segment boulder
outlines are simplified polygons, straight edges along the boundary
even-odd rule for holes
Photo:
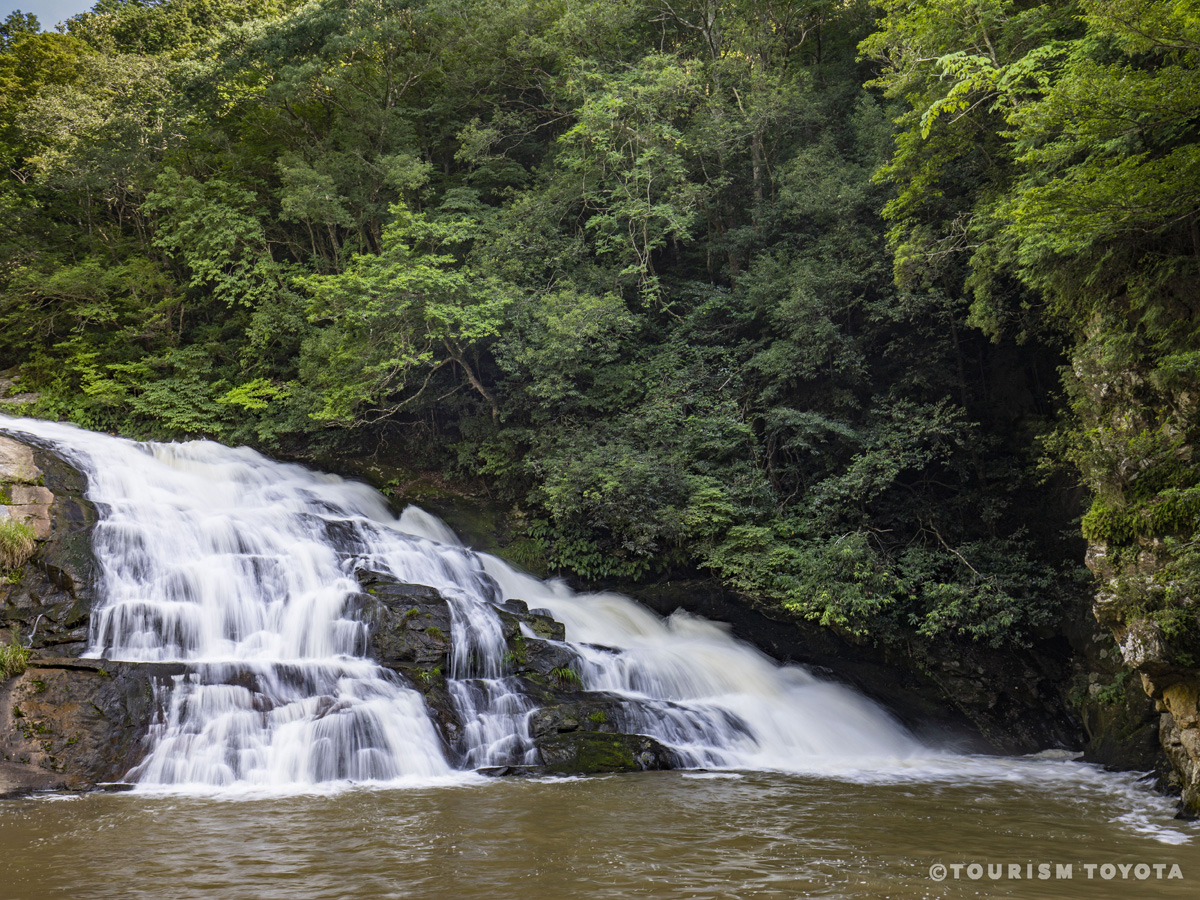
[[[619,733],[624,718],[623,711],[624,701],[609,694],[597,693],[580,693],[562,699],[558,702],[540,707],[530,716],[529,725],[530,735],[536,740],[560,734],[579,732]]]
[[[670,752],[653,738],[639,735],[577,731],[543,737],[535,741],[542,759],[542,771],[547,774],[598,774],[671,769],[673,764]]]
[[[350,600],[350,607],[368,627],[368,654],[382,665],[389,668],[415,667],[424,671],[444,673],[449,669],[451,645],[451,614],[447,601],[436,589],[425,585],[402,584],[381,573],[363,570],[357,576],[364,591]]]
[[[446,600],[434,587],[401,583],[387,574],[360,569],[356,574],[363,591],[350,600],[351,609],[367,627],[367,644],[365,654],[393,672],[408,686],[420,692],[450,756],[455,759],[460,753],[456,746],[462,727],[447,681],[451,659],[451,612]]]

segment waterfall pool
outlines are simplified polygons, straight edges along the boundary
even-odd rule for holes
[[[933,898],[1195,898],[1200,878],[1200,834],[1194,826],[1171,821],[1168,802],[1112,776],[1067,764],[1060,779],[1038,780],[1012,771],[974,780],[852,781],[773,773],[656,773],[560,780],[487,780],[450,786],[346,791],[236,800],[133,793],[16,800],[0,804],[0,896],[16,900],[170,898],[174,900],[332,900],[338,898],[429,900],[560,900],[564,898],[683,900],[820,897],[871,900]],[[947,865],[947,880],[935,881],[929,872],[935,865]],[[1071,878],[1055,877],[1057,866],[1070,866]],[[967,874],[971,864],[980,865],[978,880]],[[1042,863],[1053,877],[1038,880]],[[1007,877],[1015,864],[1021,878]]]

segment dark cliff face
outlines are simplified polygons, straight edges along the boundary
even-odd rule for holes
[[[0,489],[9,500],[26,500],[31,502],[7,504],[6,513],[29,523],[38,539],[32,556],[23,564],[9,569],[0,580],[0,604],[6,633],[34,650],[52,656],[76,657],[87,649],[88,624],[96,572],[90,540],[97,513],[85,496],[87,478],[57,455],[42,447],[25,444],[0,435]]]

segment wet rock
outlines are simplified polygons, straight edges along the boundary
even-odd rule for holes
[[[534,711],[528,721],[529,732],[542,761],[541,771],[546,774],[591,774],[670,769],[678,766],[674,756],[667,748],[648,736],[626,732],[625,700],[609,694],[559,691],[551,702]]]
[[[504,765],[502,766],[486,766],[475,769],[475,773],[488,777],[525,777],[536,776],[546,774],[541,766],[525,765]]]
[[[530,611],[524,602],[509,600],[497,608],[506,642],[519,635],[524,635],[528,632],[538,639],[556,641],[565,641],[565,626],[556,620],[546,611]]]
[[[24,674],[7,680],[0,688],[0,761],[50,773],[63,779],[63,785],[76,789],[119,780],[141,759],[150,725],[162,718],[158,689],[186,670],[182,664],[141,664],[89,659],[51,658],[32,660]]]
[[[507,605],[497,610],[507,647],[505,659],[506,669],[510,674],[538,677],[543,683],[570,688],[578,686],[575,666],[579,658],[577,652],[569,645],[562,643],[565,630],[563,625],[544,613],[514,612],[512,607]]]
[[[622,731],[624,718],[624,700],[601,692],[561,698],[557,703],[541,707],[531,714],[529,722],[530,735],[536,739],[554,735],[581,731],[605,733],[617,733]]]
[[[16,798],[37,792],[50,791],[79,791],[86,790],[92,785],[85,778],[69,774],[51,772],[31,766],[12,763],[0,762],[0,800]]]
[[[578,687],[576,664],[580,657],[570,645],[529,638],[510,642],[513,655],[512,670],[515,674],[540,676],[553,685],[566,688]]]
[[[350,599],[349,607],[367,627],[367,655],[395,673],[405,684],[421,693],[449,755],[454,758],[460,755],[456,746],[463,727],[446,683],[450,668],[452,619],[448,603],[438,590],[429,586],[400,583],[387,574],[360,569],[356,574],[364,592]]]
[[[1092,544],[1087,563],[1100,582],[1092,604],[1095,618],[1111,634],[1123,665],[1137,676],[1134,680],[1155,710],[1151,730],[1156,733],[1160,757],[1167,765],[1155,764],[1161,785],[1180,794],[1180,816],[1186,818],[1200,818],[1200,670],[1194,662],[1200,655],[1200,619],[1187,599],[1175,609],[1161,610],[1164,584],[1163,575],[1173,551],[1159,538],[1140,538],[1116,555],[1102,545]],[[1141,741],[1141,731],[1133,736]]]
[[[434,588],[422,585],[402,584],[381,573],[362,571],[357,574],[364,592],[350,599],[350,607],[368,627],[369,655],[388,668],[415,667],[432,673],[437,668],[442,673],[448,671],[451,646],[451,614],[446,599]]]
[[[577,731],[551,735],[538,739],[536,743],[543,762],[543,771],[548,774],[593,774],[672,769],[672,758],[670,752],[653,738],[638,735]]]

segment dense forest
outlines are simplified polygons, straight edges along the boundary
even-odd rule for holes
[[[705,572],[737,591],[855,638],[924,642],[950,638],[1019,646],[1056,622],[1063,604],[1088,592],[1084,536],[1117,563],[1153,542],[1159,555],[1152,577],[1114,579],[1119,601],[1175,635],[1197,631],[1200,393],[1200,3],[1111,0],[103,0],[55,34],[19,12],[0,26],[0,365],[38,397],[32,414],[141,437],[210,437],[290,458],[377,453],[478,485],[513,512],[512,558],[533,571],[600,581]]]

